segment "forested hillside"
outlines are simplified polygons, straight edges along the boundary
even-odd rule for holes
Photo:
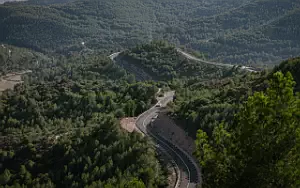
[[[68,56],[46,55],[26,49],[3,45],[0,53],[4,64],[3,74],[26,69],[32,70],[31,74],[23,75],[24,83],[0,94],[0,124],[1,136],[0,184],[12,186],[81,187],[166,187],[168,173],[150,142],[136,133],[126,133],[119,128],[118,118],[137,116],[156,102],[155,97],[158,87],[168,87],[176,91],[175,102],[169,104],[170,115],[196,140],[197,149],[195,153],[201,165],[203,174],[203,187],[227,187],[238,186],[249,187],[254,181],[257,187],[280,187],[287,184],[297,188],[298,172],[291,176],[298,164],[299,153],[297,146],[299,123],[299,98],[293,91],[299,91],[299,58],[290,59],[282,63],[269,73],[265,71],[254,73],[245,72],[236,67],[231,69],[221,68],[188,60],[179,54],[173,45],[162,41],[156,41],[137,46],[121,53],[114,63],[107,57],[94,52],[73,54]],[[124,70],[118,66],[120,58],[151,76],[156,82],[151,81],[135,82],[135,72],[130,69]],[[270,140],[259,139],[253,133],[260,133],[259,125],[265,123],[266,127],[262,135]],[[267,145],[260,155],[254,159],[253,152],[257,153],[265,143]],[[242,139],[249,135],[249,143]],[[265,107],[259,105],[266,101]],[[232,181],[232,175],[238,179]],[[278,143],[271,138],[278,138]],[[275,121],[280,123],[274,127]],[[252,144],[258,139],[258,144]],[[279,178],[279,182],[272,181]],[[293,76],[296,82],[291,81]],[[238,143],[234,145],[225,143]],[[220,177],[218,182],[215,177]],[[235,173],[227,173],[228,170]],[[286,168],[281,167],[286,164]]]
[[[92,55],[63,57],[56,57],[39,65],[33,64],[21,64],[12,60],[13,64],[17,64],[24,69],[30,67],[33,73],[24,76],[25,84],[17,85],[14,90],[4,91],[0,96],[0,131],[1,158],[0,163],[0,184],[16,187],[24,186],[33,187],[128,187],[136,186],[145,187],[166,187],[167,173],[161,166],[154,149],[147,139],[136,133],[129,134],[120,130],[118,119],[125,116],[137,116],[155,102],[154,96],[158,89],[155,84],[135,82],[134,76],[130,75],[112,63],[109,58],[96,54]]]
[[[264,2],[256,7],[246,7],[240,10],[238,15],[236,11],[226,17],[217,18],[210,21],[213,26],[217,23],[216,27],[220,30],[222,30],[221,35],[216,35],[208,40],[210,41],[202,41],[200,46],[197,44],[193,45],[194,48],[209,53],[211,58],[215,58],[224,62],[229,62],[233,63],[237,61],[242,62],[246,65],[255,65],[255,62],[264,62],[268,64],[272,64],[286,58],[294,57],[299,55],[299,45],[300,36],[299,19],[298,19],[300,12],[299,5],[292,4],[285,1],[281,1],[282,7],[272,1],[268,2]],[[254,16],[245,17],[246,11],[251,11]],[[211,33],[205,31],[196,29],[197,33]],[[204,27],[210,29],[215,27],[209,25]],[[241,17],[244,19],[236,19],[236,17]],[[257,7],[261,7],[258,10]]]
[[[169,105],[173,111],[173,115],[188,133],[195,138],[197,147],[195,153],[202,168],[203,178],[203,187],[298,187],[300,175],[298,172],[300,161],[298,160],[300,152],[298,147],[299,143],[300,117],[300,104],[299,93],[294,93],[299,91],[299,67],[300,63],[299,58],[295,58],[283,62],[269,74],[264,73],[253,75],[237,76],[216,81],[207,81],[191,80],[187,82],[174,82],[172,87],[175,87],[177,93],[175,103]]]
[[[293,76],[294,79],[296,83],[295,87],[295,91],[300,91],[300,58],[298,57],[299,58],[295,58],[287,60],[283,62],[279,65],[275,67],[272,73],[274,73],[278,71],[280,71],[286,74],[288,72],[290,72]]]
[[[41,53],[36,52],[32,50],[24,48],[20,48],[13,46],[7,45],[3,45],[3,43],[0,47],[0,75],[4,75],[7,73],[18,71],[33,69],[44,66],[46,64],[50,62],[51,62],[51,58],[48,57],[48,56]]]
[[[191,136],[195,137],[197,129],[201,129],[211,133],[215,126],[217,126],[220,122],[224,121],[228,122],[232,121],[235,112],[237,112],[239,105],[256,89],[262,89],[266,87],[262,80],[266,76],[258,74],[259,75],[238,75],[222,79],[217,79],[206,81],[199,79],[181,80],[173,82],[171,87],[176,88],[176,99],[173,107],[172,105],[174,118],[176,118],[183,127]]]
[[[19,5],[5,5],[0,7],[0,13],[1,29],[3,33],[0,40],[17,45],[25,46],[41,50],[53,50],[58,51],[63,49],[70,46],[74,48],[85,41],[89,47],[106,49],[111,48],[113,49],[130,46],[134,46],[138,43],[157,37],[161,38],[163,34],[161,32],[168,28],[172,29],[169,22],[173,22],[177,25],[186,17],[178,17],[174,15],[184,15],[177,7],[186,6],[186,11],[191,6],[197,7],[198,2],[194,0],[189,4],[186,5],[179,0],[170,2],[166,1],[162,2],[149,0],[145,1],[136,0],[118,1],[95,1],[97,0],[87,1],[84,0],[64,5],[48,6],[33,6],[21,4]],[[212,11],[218,11],[214,8],[215,2],[211,3],[207,3],[203,8],[213,8]],[[223,3],[224,6],[233,6],[228,3]],[[61,49],[56,48],[63,45]],[[219,8],[225,9],[221,5]],[[21,27],[23,31],[20,32]]]
[[[120,54],[116,59],[117,64],[122,66],[130,72],[134,67],[135,72],[139,75],[146,80],[149,79],[169,81],[169,80],[176,79],[198,78],[203,80],[212,79],[216,79],[231,76],[240,72],[242,72],[236,67],[232,68],[220,67],[191,60],[188,59],[180,54],[174,46],[164,41],[154,41],[148,44],[139,45],[136,47],[125,51]],[[143,71],[145,76],[139,74]],[[199,56],[203,54],[197,54]]]
[[[232,122],[223,122],[214,128],[212,134],[208,134],[200,128],[197,133],[197,138],[196,142],[197,148],[195,153],[202,167],[203,177],[203,187],[256,187],[261,188],[270,187],[290,187],[295,188],[300,186],[299,178],[300,152],[299,146],[300,142],[300,122],[300,104],[299,93],[293,93],[295,83],[290,72],[284,75],[280,72],[276,72],[270,77],[268,89],[262,92],[257,92],[247,100],[235,115]]]
[[[173,86],[176,90],[176,100],[173,107],[174,111],[173,113],[174,117],[181,121],[182,126],[193,136],[196,136],[196,131],[199,129],[205,130],[209,134],[213,132],[214,127],[219,125],[222,121],[229,122],[233,120],[234,115],[239,109],[242,103],[252,94],[257,91],[263,91],[268,87],[267,80],[271,79],[272,75],[277,72],[280,71],[285,74],[288,72],[292,73],[293,78],[296,82],[294,87],[295,91],[299,91],[299,67],[300,63],[299,58],[295,58],[284,61],[269,73],[264,71],[258,74],[236,74],[233,76],[221,79],[217,79],[208,81],[204,81],[200,79],[192,79],[176,81],[172,82]]]
[[[298,28],[299,2],[292,0],[264,0],[222,1],[218,0],[186,1],[178,0],[174,1],[166,0],[161,1],[149,0],[143,1],[139,0],[113,1],[94,0],[90,1],[84,0],[60,4],[50,1],[31,1],[24,3],[5,4],[0,6],[0,41],[6,43],[32,48],[41,51],[49,51],[63,53],[67,53],[71,51],[79,51],[86,47],[103,51],[118,50],[156,39],[164,39],[177,45],[181,44],[200,51],[207,53],[209,57],[221,62],[228,62],[236,64],[247,64],[259,66],[263,63],[269,63],[273,64],[281,60],[299,54],[299,35]],[[43,4],[42,7],[36,4]],[[85,41],[85,45],[80,44]]]
[[[295,0],[126,0],[29,0],[25,2],[8,2],[0,5],[0,187],[79,187],[130,188],[159,188],[178,183],[199,183],[198,171],[202,171],[202,188],[256,187],[261,188],[298,188],[300,184],[300,57],[300,2]],[[159,117],[163,111],[166,119],[173,120],[183,129],[180,140],[195,140],[195,145],[189,144],[188,148],[195,148],[194,156],[201,166],[201,170],[194,164],[189,164],[193,159],[171,143],[178,135],[170,129],[171,138],[164,145],[176,148],[189,165],[174,165],[180,159],[173,152],[163,157],[159,151],[165,149],[147,134],[143,136],[137,132],[129,133],[121,129],[120,123],[125,119],[133,119],[138,127]],[[231,64],[225,66],[215,63],[206,63],[189,59],[178,51],[179,48],[192,54],[198,58],[215,62]],[[254,71],[247,71],[238,65],[252,66]],[[174,99],[165,108],[162,101]],[[158,129],[152,132],[163,138]],[[142,112],[145,118],[137,118]],[[174,172],[167,167],[172,164]]]
[[[60,4],[72,2],[73,2],[77,0],[28,0],[24,3],[28,4],[39,5],[47,5],[56,4]]]

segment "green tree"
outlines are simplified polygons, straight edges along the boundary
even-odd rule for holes
[[[290,73],[287,73],[285,77],[281,72],[277,72],[273,76],[266,93],[258,92],[249,98],[247,102],[236,116],[232,126],[227,126],[222,124],[214,130],[211,139],[207,135],[203,130],[198,130],[196,145],[197,147],[196,154],[203,168],[203,183],[204,187],[285,187],[300,187],[300,180],[300,102],[299,95],[294,95],[293,90],[295,83]]]
[[[145,188],[146,187],[144,183],[142,181],[137,179],[138,178],[134,178],[134,179],[130,181],[125,184],[124,188]]]
[[[117,109],[115,113],[115,114],[117,118],[121,118],[125,116],[125,114],[123,110],[121,109]]]
[[[3,185],[7,184],[10,180],[12,175],[8,169],[3,170],[5,171],[0,175],[0,184]]]

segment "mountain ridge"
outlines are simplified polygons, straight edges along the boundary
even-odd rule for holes
[[[6,4],[0,6],[0,31],[4,34],[0,35],[0,41],[18,46],[29,47],[39,51],[61,53],[68,53],[72,51],[79,51],[83,48],[80,43],[84,42],[89,48],[107,51],[127,48],[156,39],[163,39],[175,44],[184,46],[207,53],[211,59],[215,59],[225,63],[244,64],[256,66],[288,58],[287,52],[293,55],[300,53],[300,48],[296,41],[300,39],[299,33],[293,31],[297,28],[297,17],[299,13],[299,3],[292,0],[277,0],[273,1],[267,0],[253,0],[222,2],[216,0],[209,2],[205,0],[184,2],[177,0],[170,5],[169,0],[159,1],[152,0],[142,1],[138,0],[114,1],[94,0],[90,1],[79,1],[57,4],[39,6],[35,4],[23,3]],[[207,8],[211,8],[211,13],[201,12]],[[280,50],[285,45],[289,45],[286,50]]]

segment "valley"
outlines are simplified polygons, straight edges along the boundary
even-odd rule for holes
[[[31,0],[19,2],[0,1],[0,188],[4,187],[137,188],[229,188],[233,187],[280,188],[298,188],[300,176],[300,65],[299,26],[300,2],[293,0],[127,0],[122,1],[86,0]]]
[[[188,3],[183,3],[179,0],[171,3],[167,0],[161,2],[150,0],[145,1],[131,0],[121,3],[115,1],[105,2],[101,0],[83,1],[65,1],[69,3],[59,4],[49,0],[49,4],[36,6],[34,1],[29,1],[26,6],[9,4],[1,6],[0,29],[2,33],[0,41],[18,46],[29,47],[42,52],[52,52],[65,54],[83,49],[81,42],[85,40],[85,45],[89,48],[103,52],[114,51],[131,47],[154,40],[166,40],[177,45],[182,45],[206,53],[209,59],[214,61],[260,68],[271,67],[282,60],[299,55],[299,30],[297,21],[300,5],[296,1],[288,0],[284,3],[280,0],[265,0],[223,1],[215,0],[198,2],[194,0]]]

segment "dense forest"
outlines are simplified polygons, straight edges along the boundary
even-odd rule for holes
[[[200,45],[195,42],[191,42],[191,47],[198,50],[206,52],[210,55],[210,57],[223,62],[237,63],[241,62],[245,64],[258,66],[256,63],[262,62],[270,64],[278,63],[281,59],[285,59],[299,55],[299,45],[298,45],[300,37],[299,28],[299,2],[291,0],[284,1],[280,0],[265,0],[263,1],[255,1],[233,11],[229,11],[223,14],[218,15],[214,17],[200,19],[190,22],[189,26],[189,30],[195,34],[196,38],[201,40]]]
[[[300,30],[300,2],[293,0],[133,0],[118,1],[90,0],[29,0],[24,2],[7,2],[0,5],[0,187],[58,187],[153,188],[168,187],[171,174],[168,161],[164,160],[152,140],[136,132],[129,133],[120,128],[120,120],[125,117],[136,117],[157,103],[156,96],[162,96],[165,91],[175,91],[174,101],[169,103],[166,108],[156,107],[162,110],[184,130],[184,135],[192,137],[195,141],[194,157],[201,167],[203,188],[257,187],[262,188],[298,188],[300,184],[300,63]],[[237,66],[219,66],[189,59],[178,52],[179,48],[201,59],[232,64]],[[258,67],[252,72],[243,70],[240,65]],[[113,59],[107,56],[115,52],[119,54]]]
[[[169,104],[171,114],[186,131],[191,136],[195,138],[197,147],[195,153],[202,168],[204,187],[253,187],[298,187],[300,175],[297,170],[299,167],[300,161],[298,160],[300,151],[298,146],[299,142],[300,116],[299,83],[299,68],[300,62],[299,58],[290,59],[283,62],[270,71],[264,71],[257,73],[247,73],[237,70],[219,70],[230,74],[219,75],[216,68],[212,77],[206,69],[204,77],[199,74],[199,68],[204,65],[193,62],[188,62],[176,52],[175,48],[163,42],[153,42],[145,45],[140,45],[128,51],[123,52],[123,59],[139,67],[139,70],[144,70],[153,77],[159,80],[164,79],[168,81],[170,88],[176,90],[176,99],[174,103]],[[185,62],[186,67],[192,66],[189,70],[181,67],[172,76],[168,76],[180,62]],[[169,66],[167,70],[161,69],[165,64]],[[206,67],[215,68],[211,64]]]
[[[298,57],[283,62],[269,73],[265,72],[254,75],[240,75],[230,78],[221,79],[217,81],[202,81],[193,79],[185,82],[173,82],[171,87],[176,88],[176,99],[174,103],[169,105],[172,110],[172,114],[189,134],[195,138],[197,147],[195,153],[202,168],[203,182],[203,187],[298,187],[300,175],[298,171],[300,163],[299,158],[300,103],[299,92],[299,69],[300,61]]]
[[[18,68],[29,68],[33,70],[32,74],[24,75],[25,84],[15,86],[14,90],[4,91],[0,96],[1,161],[0,166],[0,184],[16,187],[26,186],[31,187],[163,187],[167,186],[166,177],[167,173],[166,169],[161,167],[161,163],[157,157],[157,153],[149,141],[137,133],[128,134],[120,130],[117,119],[126,116],[137,116],[155,102],[156,84],[135,82],[134,76],[128,74],[123,70],[112,63],[109,58],[94,54],[94,55],[77,56],[50,58],[37,66],[35,59],[31,60],[32,64],[28,63],[20,64],[18,58],[10,56],[11,64],[19,64]],[[11,66],[10,71],[14,70],[15,66]],[[22,55],[22,50],[18,49]]]
[[[281,63],[272,70],[255,73],[244,72],[236,67],[229,69],[187,60],[177,52],[175,46],[163,41],[156,41],[124,51],[116,60],[116,64],[107,57],[96,53],[84,53],[65,56],[47,55],[22,48],[7,46],[2,47],[1,55],[3,63],[2,73],[30,69],[33,73],[23,75],[24,84],[19,84],[12,90],[3,91],[0,97],[1,160],[0,185],[38,187],[167,187],[168,170],[163,165],[150,141],[137,133],[126,133],[120,129],[118,119],[123,117],[136,116],[155,103],[155,95],[159,88],[167,87],[176,91],[176,100],[169,104],[170,115],[196,140],[195,154],[202,168],[203,187],[228,187],[237,186],[248,187],[255,182],[256,187],[297,187],[299,175],[296,170],[299,164],[298,132],[299,128],[299,94],[295,93],[299,91],[299,58],[290,59]],[[139,82],[135,81],[136,72],[129,69],[121,69],[119,60],[124,60],[150,75],[150,79]],[[254,126],[261,124],[265,127]],[[163,64],[166,68],[160,69]],[[262,137],[258,138],[259,133]]]
[[[238,71],[238,67],[230,68],[219,67],[198,62],[189,60],[184,57],[178,52],[174,46],[164,41],[154,41],[148,44],[139,45],[134,48],[125,51],[120,54],[120,57],[117,58],[117,63],[124,67],[128,69],[128,61],[131,66],[136,66],[138,72],[144,71],[147,78],[157,80],[166,80],[164,81],[172,80],[178,78],[182,79],[194,77],[194,78],[209,79],[213,78],[217,79],[223,77],[231,75]],[[199,57],[202,54],[198,54]]]
[[[192,79],[182,80],[174,80],[170,86],[176,90],[176,100],[172,107],[173,111],[172,113],[174,117],[181,121],[181,123],[188,133],[189,132],[194,138],[196,135],[196,131],[199,129],[205,130],[208,134],[212,133],[214,127],[220,124],[222,121],[229,122],[233,121],[234,115],[240,108],[242,103],[246,101],[248,97],[257,91],[264,91],[268,86],[268,81],[272,76],[275,73],[279,71],[285,74],[288,72],[292,73],[293,79],[297,82],[294,86],[295,93],[299,91],[299,68],[300,62],[299,58],[294,58],[283,62],[268,73],[267,70],[256,74],[236,74],[233,76],[220,79],[210,80]]]
[[[163,39],[178,45],[184,45],[190,48],[204,52],[208,55],[208,58],[227,63],[261,66],[265,63],[274,65],[280,60],[299,55],[299,2],[292,0],[236,0],[224,1],[218,0],[186,1],[178,0],[174,1],[166,0],[160,1],[152,0],[140,1],[142,0],[111,1],[95,0],[65,1],[61,4],[54,0],[30,1],[20,3],[7,3],[0,6],[0,42],[26,47],[45,52],[54,52],[66,54],[73,51],[80,51],[86,48],[99,51],[108,52],[135,46],[156,39]]]
[[[4,75],[8,73],[20,71],[24,70],[39,69],[37,68],[42,69],[44,65],[48,65],[51,60],[50,56],[45,55],[41,53],[39,53],[29,49],[16,47],[15,46],[7,45],[2,44],[0,47],[0,75]]]
[[[300,187],[299,177],[300,178],[299,168],[300,164],[300,150],[299,146],[300,140],[300,136],[299,132],[300,128],[300,110],[300,102],[299,93],[293,93],[295,83],[291,73],[284,74],[280,72],[275,72],[269,81],[269,88],[264,92],[255,92],[240,109],[238,113],[234,116],[232,123],[224,122],[215,127],[211,136],[199,128],[196,142],[197,148],[195,153],[202,167],[203,177],[203,186],[206,187],[294,187]]]

